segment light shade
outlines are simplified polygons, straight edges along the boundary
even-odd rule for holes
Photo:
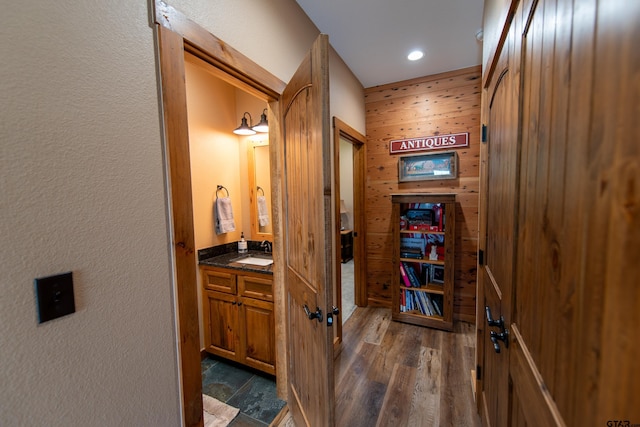
[[[253,135],[257,132],[250,128],[247,122],[246,115],[249,115],[249,119],[251,122],[251,115],[247,112],[245,112],[241,120],[241,125],[232,132],[238,135]]]
[[[267,109],[264,109],[262,115],[261,113],[261,118],[259,123],[251,128],[253,130],[257,132],[260,132],[264,133],[269,131],[268,122],[266,115],[266,113]]]

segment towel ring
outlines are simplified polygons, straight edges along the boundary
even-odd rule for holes
[[[218,192],[222,190],[226,191],[226,197],[229,197],[229,192],[227,188],[221,185],[217,185],[216,196],[217,199],[218,197]]]
[[[258,192],[262,192],[263,197],[265,194],[263,188],[259,186],[257,186],[257,190]]]

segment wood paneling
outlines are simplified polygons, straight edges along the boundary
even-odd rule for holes
[[[489,122],[489,133],[518,129],[520,179],[518,185],[516,251],[509,371],[496,374],[509,377],[510,425],[635,425],[640,418],[640,343],[636,329],[640,323],[640,191],[640,120],[639,52],[637,48],[639,37],[640,3],[617,0],[526,0],[518,5],[505,46],[517,43],[509,60],[516,71],[519,110],[506,123]],[[493,101],[490,92],[483,97],[483,111]],[[483,381],[487,384],[490,374],[485,368]],[[484,45],[485,49],[500,51],[500,47]]]
[[[455,193],[457,202],[454,313],[454,318],[475,321],[476,261],[478,234],[478,209],[481,77],[480,66],[427,77],[365,89],[367,152],[366,193],[367,288],[368,303],[373,306],[391,306],[392,253],[391,193]],[[457,149],[459,165],[458,178],[454,180],[420,181],[408,183],[398,183],[398,154],[389,154],[389,140],[469,131],[469,147]]]

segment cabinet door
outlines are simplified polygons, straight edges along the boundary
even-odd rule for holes
[[[241,314],[242,330],[241,337],[243,350],[241,362],[271,374],[275,374],[275,324],[273,308],[273,303],[249,298],[241,298],[239,305]]]
[[[207,351],[227,358],[236,359],[239,347],[238,328],[238,316],[237,297],[233,295],[218,292],[206,291],[204,294],[204,304],[205,344]]]

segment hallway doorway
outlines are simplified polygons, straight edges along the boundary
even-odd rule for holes
[[[340,322],[336,322],[334,345],[335,352],[339,353],[342,340],[342,328],[344,324],[356,308],[366,306],[366,279],[364,202],[365,158],[365,136],[334,116],[333,121],[334,130],[335,192],[336,218],[340,219],[336,225],[337,241],[341,244],[337,251],[337,274],[334,301],[339,302],[340,314]]]

